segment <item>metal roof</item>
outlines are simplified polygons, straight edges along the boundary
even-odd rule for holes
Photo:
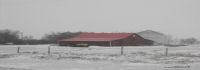
[[[115,40],[122,39],[135,34],[136,33],[83,33],[79,35],[72,38],[61,40],[58,41],[111,41]]]

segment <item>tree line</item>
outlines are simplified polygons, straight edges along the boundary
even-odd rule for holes
[[[82,33],[83,32],[69,32],[71,31],[63,32],[53,32],[46,34],[40,39],[34,39],[33,36],[24,36],[22,32],[13,30],[6,29],[4,30],[0,30],[0,44],[53,44],[57,43],[58,40],[60,40],[73,37]]]
[[[0,30],[0,44],[13,43],[17,44],[21,44],[22,42],[22,40],[18,38],[20,38],[19,34],[20,36],[20,31],[16,31],[5,29],[7,30]]]
[[[4,30],[0,30],[0,44],[56,44],[58,40],[67,39],[67,38],[71,38],[82,33],[84,32],[69,32],[71,31],[63,32],[53,32],[46,34],[40,39],[34,39],[33,36],[24,36],[22,32],[13,30],[6,29]],[[179,40],[179,44],[190,45],[200,43],[196,38],[184,38],[186,39],[181,39]],[[174,40],[173,42],[175,42]]]

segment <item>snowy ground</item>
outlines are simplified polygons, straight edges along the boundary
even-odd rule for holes
[[[121,55],[121,48],[119,47],[99,47],[95,46],[87,47],[65,47],[51,46],[51,53],[49,54],[47,53],[48,47],[50,45],[1,45],[0,48],[0,70],[199,70],[200,62],[200,45],[186,46],[180,47],[176,47],[154,46],[134,46],[124,47],[124,53],[125,54]],[[165,55],[165,51],[167,47],[168,49],[168,56]],[[20,53],[17,53],[17,47],[20,47]]]

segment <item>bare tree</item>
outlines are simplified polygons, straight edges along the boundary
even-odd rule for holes
[[[181,44],[190,45],[195,44],[199,42],[196,38],[188,38],[186,39],[181,39]]]
[[[5,30],[0,30],[0,44],[4,44],[9,43],[19,44],[21,42],[19,38],[20,31],[19,33],[19,31],[15,31],[7,29]]]
[[[47,42],[48,43],[57,43],[58,40],[60,40],[73,37],[80,34],[82,32],[71,32],[67,31],[69,32],[53,32],[48,34],[44,34],[46,35],[42,38],[42,40]]]

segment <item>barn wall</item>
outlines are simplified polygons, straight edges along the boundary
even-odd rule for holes
[[[147,40],[136,34],[136,38],[135,36],[134,41],[135,45],[139,46],[148,45],[153,45],[153,41],[149,40]]]
[[[153,45],[153,41],[149,40],[147,40],[143,38],[138,35],[134,36],[136,37],[130,36],[129,36],[123,39],[113,41],[112,44],[114,46],[136,46],[149,45]]]
[[[136,34],[135,33],[136,36],[135,37],[131,36],[129,36],[125,38],[117,40],[111,41],[112,42],[112,46],[138,46],[149,45],[153,45],[153,41],[149,40],[147,40]],[[89,44],[91,46],[110,46],[110,42],[106,41],[108,42],[104,41],[78,41],[80,42],[76,41],[73,41],[69,42],[71,41],[64,42],[66,41],[62,41],[58,43],[60,44],[58,45],[63,46],[71,46],[71,44],[81,44],[79,43]]]
[[[117,40],[114,41],[113,45],[116,46],[135,46],[134,39],[134,37],[130,36],[123,39]]]
[[[72,42],[68,41],[66,42],[59,42],[59,45],[62,46],[71,46],[73,44],[78,44],[82,43],[85,44],[89,44],[91,46],[109,46],[111,44],[109,42],[105,42],[99,41],[101,42],[89,41],[82,41],[84,42],[78,41],[70,41]]]

